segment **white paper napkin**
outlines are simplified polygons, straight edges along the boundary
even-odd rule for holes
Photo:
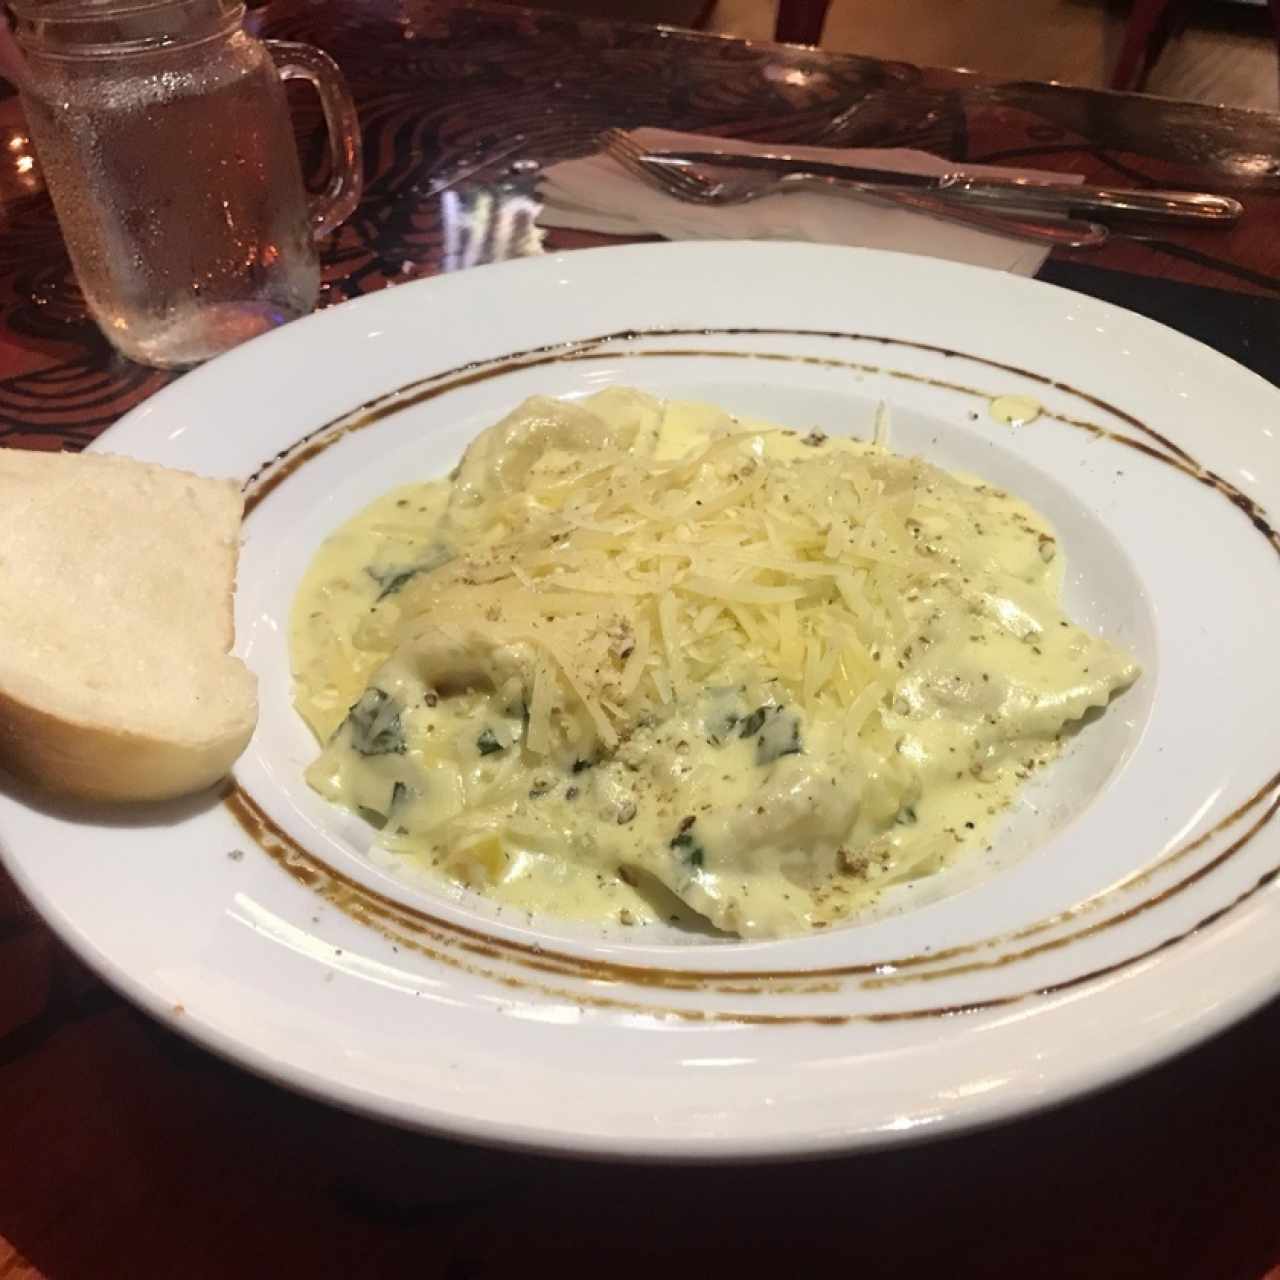
[[[745,205],[713,207],[680,202],[630,174],[609,156],[600,153],[551,166],[542,176],[539,193],[545,205],[538,220],[542,225],[622,235],[656,234],[668,239],[760,239],[797,240],[889,249],[943,258],[1033,276],[1049,253],[1045,247],[848,195],[807,192],[767,197]],[[957,165],[920,151],[904,149],[837,149],[786,145],[788,155],[919,173],[944,173]],[[721,150],[741,153],[781,151],[779,144],[759,146],[737,140],[644,128],[630,134],[645,149]],[[965,164],[964,170],[974,174],[1048,177],[1058,182],[1081,182],[1079,175]]]

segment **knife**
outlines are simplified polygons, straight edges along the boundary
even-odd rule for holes
[[[660,150],[646,152],[650,163],[678,166],[702,165],[786,174],[801,173],[892,189],[925,192],[950,199],[1012,209],[1093,217],[1101,215],[1139,220],[1225,226],[1237,221],[1244,207],[1233,198],[1204,193],[1167,190],[1143,190],[1068,184],[1027,177],[997,177],[969,175],[960,170],[941,174],[917,174],[803,158],[784,153],[747,153],[689,150]]]

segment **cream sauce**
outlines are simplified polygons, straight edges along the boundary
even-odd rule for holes
[[[872,459],[877,484],[911,493],[913,550],[931,570],[906,577],[898,608],[910,643],[869,649],[877,676],[845,710],[796,696],[796,680],[768,669],[745,637],[687,697],[637,706],[613,747],[570,734],[556,751],[531,749],[528,718],[539,693],[535,646],[511,639],[498,606],[487,605],[489,623],[455,634],[447,645],[410,615],[442,580],[456,593],[492,564],[473,542],[505,547],[513,517],[495,533],[486,506],[505,466],[504,492],[520,494],[519,478],[532,466],[580,467],[547,401],[480,436],[453,480],[406,486],[377,500],[323,543],[298,591],[290,623],[296,706],[326,747],[306,776],[322,795],[369,818],[386,847],[518,910],[627,924],[669,919],[753,937],[826,927],[855,913],[887,885],[934,872],[964,848],[980,847],[1028,774],[1054,756],[1063,732],[1138,674],[1128,657],[1068,622],[1057,604],[1063,568],[1055,533],[1031,507],[1006,493],[852,441],[749,427],[703,405],[659,405],[634,393],[612,392],[585,404],[600,423],[573,422],[583,453],[607,448],[619,432],[658,467],[726,434],[749,432],[754,457],[812,509],[806,485],[845,455]],[[633,640],[603,592],[593,626],[611,627],[620,670]],[[850,716],[865,724],[851,737]]]
[[[989,413],[996,421],[1011,427],[1025,425],[1033,421],[1043,412],[1043,406],[1030,396],[1011,394],[993,398],[989,404]]]

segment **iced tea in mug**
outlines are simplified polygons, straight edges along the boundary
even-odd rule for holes
[[[19,0],[11,5],[24,65],[20,89],[31,135],[88,308],[109,339],[125,355],[152,366],[181,366],[204,360],[315,307],[321,275],[314,241],[348,217],[360,197],[359,129],[350,95],[334,62],[306,44],[257,40],[242,29],[243,3],[232,0]],[[323,196],[307,197],[281,79],[306,77],[320,93],[330,137],[333,180]]]

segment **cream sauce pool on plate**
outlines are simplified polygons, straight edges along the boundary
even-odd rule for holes
[[[825,927],[853,915],[887,885],[933,872],[966,849],[981,845],[1027,775],[1054,756],[1064,730],[1137,676],[1129,657],[1067,621],[1058,604],[1063,558],[1048,522],[1015,496],[863,443],[738,422],[707,406],[660,402],[616,389],[577,406],[534,400],[476,440],[455,479],[407,486],[381,497],[322,544],[297,594],[290,625],[296,705],[326,747],[307,775],[318,792],[372,821],[384,849],[522,911],[629,924],[664,918],[754,937]]]

